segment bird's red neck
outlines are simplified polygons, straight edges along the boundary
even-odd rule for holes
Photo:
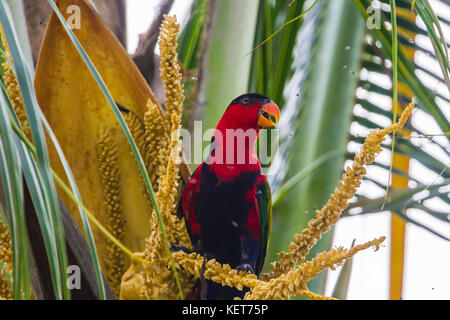
[[[256,105],[248,108],[255,108],[254,112],[244,112],[238,107],[230,106],[226,111],[216,127],[213,135],[212,150],[210,156],[206,162],[214,173],[223,180],[232,180],[242,173],[261,169],[261,167],[255,151],[255,146],[259,133],[260,128],[248,124],[256,124],[259,104],[254,104]]]

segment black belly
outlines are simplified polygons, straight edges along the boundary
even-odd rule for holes
[[[243,260],[243,254],[241,246],[241,241],[243,236],[248,236],[247,224],[248,216],[254,205],[254,201],[246,201],[245,197],[248,191],[255,187],[256,180],[260,173],[257,171],[247,172],[242,174],[235,180],[231,182],[224,182],[218,183],[218,177],[211,171],[207,165],[203,165],[201,171],[201,182],[200,189],[195,202],[195,210],[201,230],[201,235],[198,243],[194,244],[196,251],[216,259],[222,263],[227,263],[234,267],[248,262]],[[244,256],[249,254],[253,254],[244,252]]]

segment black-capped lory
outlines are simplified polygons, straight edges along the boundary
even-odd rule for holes
[[[228,264],[233,268],[250,271],[257,275],[261,272],[268,246],[271,227],[271,194],[267,178],[261,171],[261,166],[255,151],[255,144],[261,129],[275,126],[279,119],[280,113],[278,106],[263,94],[249,93],[239,96],[230,103],[216,127],[212,137],[209,155],[205,161],[199,165],[188,181],[181,196],[178,211],[179,217],[184,217],[186,225],[194,250],[209,259],[213,258],[224,264]],[[246,290],[241,291],[205,280],[202,290],[205,299],[232,299],[237,296],[242,298]]]

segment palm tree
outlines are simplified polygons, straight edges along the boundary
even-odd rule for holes
[[[294,234],[304,229],[316,210],[321,208],[335,188],[346,164],[351,160],[369,130],[393,122],[402,108],[414,98],[419,108],[404,130],[383,144],[384,156],[371,165],[359,191],[343,215],[347,220],[356,215],[367,215],[384,211],[392,211],[390,298],[401,298],[404,265],[405,223],[413,224],[445,240],[450,238],[409,215],[411,208],[448,224],[448,186],[450,177],[447,168],[450,158],[448,108],[450,101],[448,52],[444,32],[449,24],[449,0],[433,0],[433,8],[427,0],[314,0],[248,0],[194,0],[179,40],[178,51],[183,68],[186,99],[183,126],[191,129],[194,120],[203,120],[203,129],[213,128],[229,101],[243,92],[256,91],[268,95],[283,108],[279,132],[272,130],[262,143],[271,146],[279,136],[279,148],[272,148],[270,163],[266,164],[273,196],[274,217],[268,262],[277,259],[276,253],[286,249]],[[53,285],[52,298],[70,298],[65,288],[67,256],[87,257],[84,267],[88,271],[92,290],[88,294],[97,298],[111,298],[109,287],[103,280],[86,208],[77,205],[86,237],[85,242],[64,208],[59,206],[55,182],[50,166],[43,127],[47,126],[39,113],[32,84],[33,53],[37,39],[32,39],[30,48],[26,24],[30,23],[29,12],[26,19],[21,0],[0,3],[0,20],[10,48],[28,117],[35,149],[31,151],[17,131],[18,118],[9,118],[14,112],[4,85],[0,101],[0,170],[2,203],[0,213],[10,227],[14,261],[14,299],[29,298],[30,285],[37,297],[47,297],[42,292],[52,291],[40,286],[36,274],[41,262],[34,253],[29,260],[28,242],[33,240],[26,217],[27,208],[33,207],[38,220],[36,224],[49,265],[48,282]],[[153,75],[158,69],[154,63],[155,33],[162,17],[178,1],[163,1],[154,23],[145,36],[134,59],[145,78],[154,88]],[[105,86],[102,91],[114,110],[140,164],[146,169],[136,145]],[[346,263],[334,290],[336,297],[346,298],[352,264]],[[334,233],[330,231],[322,237],[309,255],[314,255],[331,247]],[[327,273],[323,272],[307,286],[314,292],[325,293]],[[80,200],[75,181],[69,170],[65,168],[75,199]],[[119,39],[124,43],[123,25],[114,24],[109,22]],[[68,236],[83,248],[65,247]],[[117,1],[117,16],[123,17],[123,1]],[[150,179],[142,170],[147,190],[152,189]],[[91,69],[95,79],[102,86],[100,77]],[[417,174],[409,166],[424,168]],[[437,201],[443,203],[440,210],[432,204]],[[434,176],[430,184],[424,175]],[[101,10],[104,1],[97,1]],[[68,165],[61,154],[63,164]]]

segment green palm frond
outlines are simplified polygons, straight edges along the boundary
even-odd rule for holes
[[[413,23],[410,18],[404,17],[411,13],[411,2],[406,0],[397,0],[397,16],[399,32],[399,66],[400,80],[408,86],[418,101],[418,107],[423,113],[417,114],[417,120],[407,124],[406,129],[410,131],[411,137],[400,135],[396,137],[394,152],[407,156],[417,162],[435,175],[438,185],[450,177],[447,168],[450,162],[450,156],[448,138],[444,133],[448,132],[449,122],[443,110],[449,106],[449,92],[437,92],[436,86],[447,88],[447,77],[437,74],[429,65],[425,65],[417,59],[410,61],[405,54],[405,50],[415,50],[415,56],[424,56],[435,61],[445,75],[449,72],[446,43],[441,32],[434,32],[441,29],[439,23],[448,27],[449,21],[442,18],[438,21],[427,1],[416,1],[415,8],[419,13],[418,19],[424,17],[429,20],[422,19],[423,23]],[[390,46],[386,49],[383,40],[389,33],[388,27],[390,22],[389,7],[389,1],[384,1],[380,9],[381,19],[380,30],[369,30],[365,47],[365,52],[362,67],[364,73],[372,76],[360,79],[359,86],[360,93],[357,98],[357,104],[353,121],[365,130],[379,127],[380,123],[392,118],[391,106],[384,103],[392,97],[391,80],[391,62]],[[434,122],[441,128],[441,132],[424,132],[420,127],[420,117],[427,115],[432,116]],[[362,212],[376,212],[375,208],[379,211],[381,207],[378,199],[371,201],[359,195],[358,199],[364,199],[365,205],[361,205]],[[395,212],[409,201],[408,197],[396,197],[392,194],[389,201],[388,207]],[[380,190],[386,187],[387,181],[377,180],[379,184],[373,183],[374,178],[369,175],[365,180]],[[416,41],[419,36],[429,36],[434,50],[427,49],[420,41]],[[412,201],[416,207],[420,207],[422,211],[436,217],[435,213],[426,202],[418,206],[416,201]],[[397,172],[408,178],[420,187],[426,183],[418,181],[414,178],[414,172]],[[367,11],[368,1],[355,0],[364,15]],[[400,105],[406,105],[411,98],[400,93],[399,98]],[[362,137],[352,134],[349,140],[358,145],[362,143]],[[378,159],[374,165],[386,172],[388,167]],[[439,192],[434,196],[448,202],[448,194]],[[376,76],[385,76],[383,83],[373,81]],[[391,146],[391,141],[387,141],[383,146],[387,151]],[[423,148],[424,144],[436,151],[431,153]],[[419,77],[422,73],[433,79],[433,83],[424,77]],[[401,69],[400,64],[407,66],[407,74]],[[439,1],[443,5],[449,6],[447,1]],[[412,192],[414,188],[406,191],[406,193]],[[449,222],[445,218],[440,221]],[[429,97],[424,100],[420,97]],[[427,133],[433,136],[426,137]]]

